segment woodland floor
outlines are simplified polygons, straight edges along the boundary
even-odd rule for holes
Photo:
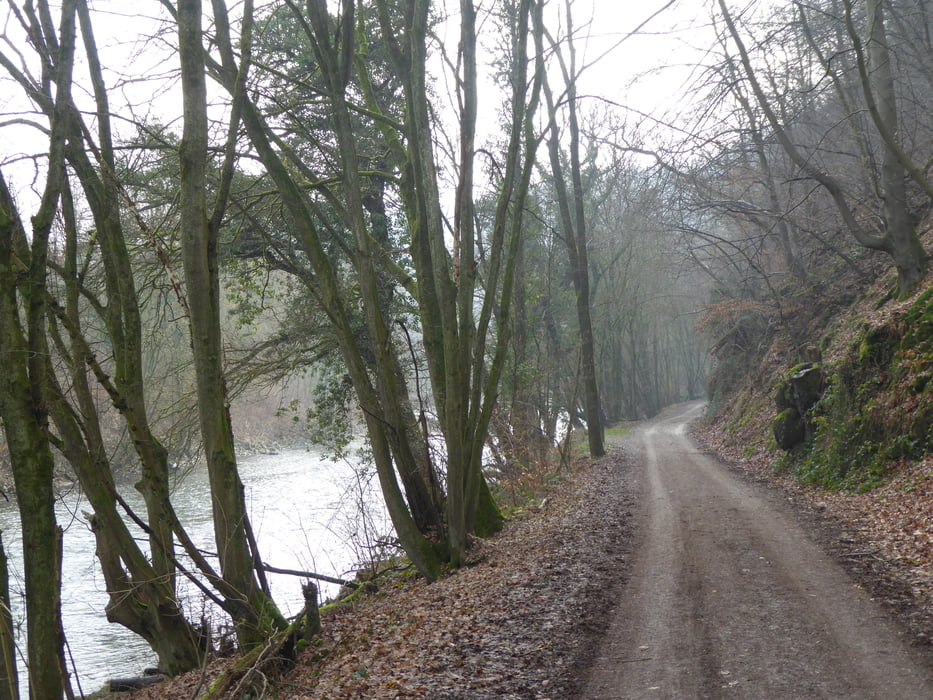
[[[564,478],[544,501],[511,519],[502,534],[473,548],[473,564],[429,585],[417,579],[399,588],[389,587],[357,605],[325,614],[320,641],[300,657],[298,666],[265,696],[271,698],[430,698],[434,700],[477,699],[562,699],[574,697],[625,577],[631,490],[626,487],[627,457],[617,449],[601,461],[580,466],[573,478]],[[199,696],[210,680],[230,662],[220,659],[209,666],[206,673],[195,672],[132,694],[119,695],[127,700],[186,699]]]
[[[632,456],[616,447],[606,459],[580,466],[574,476],[563,479],[544,502],[513,517],[502,534],[475,547],[473,564],[431,585],[415,580],[387,587],[356,605],[327,613],[320,641],[302,655],[296,668],[264,695],[269,698],[427,698],[445,700],[526,698],[564,700],[578,695],[631,563],[633,490],[630,485]],[[910,628],[916,645],[928,645],[933,638],[933,462],[923,462],[872,494],[842,495],[808,489],[770,472],[766,463],[732,458],[730,465],[748,479],[781,488],[816,540],[846,566],[852,577]],[[139,700],[196,698],[231,660],[217,659],[208,668],[120,698]],[[697,429],[694,435],[717,452],[718,436],[711,429]]]

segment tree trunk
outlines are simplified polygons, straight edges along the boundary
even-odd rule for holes
[[[898,295],[904,297],[914,290],[926,272],[927,257],[908,208],[906,184],[907,173],[897,151],[898,145],[892,141],[900,136],[896,91],[887,38],[882,0],[867,0],[868,46],[869,90],[873,93],[878,112],[878,118],[892,137],[883,139],[883,149],[881,169],[882,195],[882,214],[886,229],[886,237],[890,242],[890,252],[898,271]]]
[[[201,39],[201,0],[181,0],[178,4],[178,29],[184,109],[183,137],[180,146],[181,180],[180,200],[182,252],[188,298],[192,300],[190,311],[190,331],[196,378],[200,424],[210,483],[215,540],[223,578],[237,593],[238,598],[226,601],[234,618],[241,647],[248,649],[260,644],[283,620],[258,584],[254,574],[254,562],[247,538],[247,519],[243,488],[237,468],[223,365],[218,266],[217,231],[210,226],[206,199],[208,154],[205,60]]]
[[[563,240],[567,248],[576,298],[576,309],[579,329],[584,408],[590,456],[599,457],[605,454],[603,424],[595,359],[595,347],[590,305],[589,266],[584,195],[581,170],[575,75],[573,65],[568,69],[558,51],[567,94],[566,107],[568,116],[571,193],[567,191],[565,170],[560,153],[560,133],[557,121],[557,108],[549,85],[545,85],[548,107],[549,129],[548,148]],[[571,62],[575,61],[572,40],[570,46]]]
[[[0,346],[5,351],[4,370],[0,375],[0,415],[8,446],[22,529],[27,627],[27,662],[31,697],[58,700],[66,687],[63,653],[60,590],[60,535],[54,512],[53,481],[54,462],[48,434],[47,392],[46,273],[50,233],[65,179],[64,155],[75,51],[75,0],[66,0],[62,3],[59,36],[33,37],[33,42],[58,46],[54,68],[54,113],[50,115],[49,152],[45,185],[37,213],[32,219],[32,240],[28,239],[6,182],[0,174]],[[40,13],[50,17],[49,9],[43,1]],[[22,308],[25,328],[20,318]]]
[[[34,218],[33,251],[27,251],[26,237],[5,181],[0,176],[0,345],[4,350],[4,370],[0,374],[0,415],[8,448],[21,524],[28,632],[27,657],[31,697],[57,699],[64,691],[62,655],[60,592],[58,582],[58,528],[54,512],[53,479],[54,461],[46,430],[47,426],[45,377],[47,350],[44,340],[45,258],[43,243],[47,238],[55,203],[39,211],[49,218]],[[27,328],[23,329],[20,322],[20,288],[22,292],[22,305],[27,308]],[[28,261],[28,273],[22,271]]]
[[[15,634],[13,626],[9,588],[9,578],[8,561],[2,541],[2,533],[0,533],[0,700],[19,700],[19,688],[16,661]]]
[[[204,651],[203,645],[207,642],[186,622],[167,582],[157,577],[151,567],[146,578],[147,561],[138,550],[134,551],[131,540],[127,542],[128,532],[114,509],[106,510],[102,508],[88,519],[96,540],[96,552],[110,596],[106,611],[108,621],[118,623],[144,638],[158,656],[158,669],[168,675],[176,675],[197,667]]]
[[[516,264],[515,303],[512,340],[513,349],[511,370],[509,423],[511,430],[512,446],[510,457],[523,468],[531,467],[532,455],[531,445],[540,434],[540,428],[532,411],[531,384],[532,379],[527,364],[529,359],[527,334],[528,320],[526,297],[528,293],[527,288],[524,245],[517,253]]]
[[[175,566],[171,525],[172,519],[169,491],[167,451],[152,431],[146,405],[143,372],[143,344],[139,302],[122,219],[120,184],[116,180],[116,163],[111,126],[111,110],[102,68],[98,53],[88,6],[83,2],[78,5],[78,15],[96,105],[99,163],[92,163],[85,148],[80,113],[74,107],[67,156],[81,183],[93,215],[105,271],[106,303],[104,319],[113,349],[114,382],[121,395],[115,404],[125,421],[141,464],[141,478],[136,486],[146,502],[151,558],[156,571],[174,587]]]
[[[63,358],[71,370],[70,393],[77,401],[77,409],[71,409],[58,382],[52,381],[51,414],[55,422],[62,452],[74,470],[86,499],[95,512],[89,519],[97,544],[97,554],[109,598],[106,610],[107,618],[142,636],[159,657],[158,667],[164,674],[175,675],[196,668],[200,663],[202,656],[198,635],[185,618],[175,596],[173,578],[165,576],[146,558],[117,509],[117,492],[106,456],[107,452],[98,420],[96,403],[87,381],[86,368],[89,363],[85,345],[79,340],[77,349],[68,349],[53,327],[52,334]]]

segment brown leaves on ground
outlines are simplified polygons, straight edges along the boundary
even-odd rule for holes
[[[904,465],[891,480],[881,487],[867,493],[857,494],[819,493],[819,502],[841,518],[863,539],[876,545],[879,555],[899,564],[901,578],[909,583],[918,596],[933,602],[933,458],[928,457],[914,465]]]
[[[631,500],[624,457],[619,450],[603,460],[585,466],[564,481],[543,504],[511,520],[501,535],[476,545],[472,553],[473,563],[430,585],[419,579],[383,590],[352,607],[334,610],[325,616],[323,632],[301,656],[295,669],[266,693],[264,697],[291,700],[353,698],[511,699],[561,699],[574,696],[624,577],[630,538],[628,523]],[[125,697],[129,700],[190,698],[199,674],[190,674]]]

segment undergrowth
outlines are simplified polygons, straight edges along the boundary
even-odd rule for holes
[[[803,482],[817,484],[834,490],[867,491],[882,484],[898,461],[919,459],[933,451],[933,300],[933,287],[918,295],[907,308],[876,325],[864,324],[841,357],[830,367],[826,391],[808,415],[813,433],[810,440],[779,458],[776,467],[792,473]]]

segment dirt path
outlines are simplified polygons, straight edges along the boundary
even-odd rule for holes
[[[933,698],[933,668],[929,653],[910,647],[906,635],[809,537],[792,512],[777,495],[738,479],[717,461],[699,452],[687,435],[687,424],[701,412],[702,404],[688,404],[640,426],[624,445],[638,454],[640,506],[635,561],[581,697],[587,699],[634,698],[896,698],[900,700]]]

